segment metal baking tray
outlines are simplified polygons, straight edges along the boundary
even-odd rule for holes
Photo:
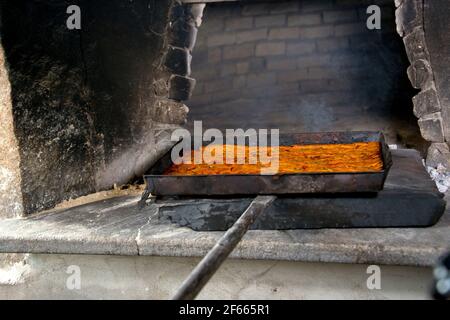
[[[282,195],[305,194],[350,193],[374,193],[382,190],[389,171],[392,165],[391,155],[382,133],[378,132],[334,132],[330,133],[320,133],[280,134],[280,146],[299,144],[307,145],[312,144],[344,144],[360,142],[379,142],[381,146],[384,169],[380,172],[336,173],[303,173],[268,176],[264,175],[221,175],[199,176],[167,176],[162,174],[173,165],[170,151],[162,157],[144,177],[149,192],[154,196],[215,196],[248,195]]]

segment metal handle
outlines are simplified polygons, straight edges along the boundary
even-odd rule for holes
[[[194,300],[204,287],[239,243],[260,214],[276,200],[276,196],[258,196],[250,205],[244,213],[234,225],[226,233],[193,271],[171,300]]]

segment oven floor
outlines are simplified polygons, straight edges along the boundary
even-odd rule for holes
[[[279,209],[274,207],[266,219],[275,219],[276,215],[291,219],[281,223],[292,223],[292,215],[299,225],[308,220],[316,227],[340,220],[336,216],[346,217],[345,224],[400,224],[421,226],[412,228],[364,228],[338,229],[254,230],[250,231],[232,254],[232,258],[242,259],[350,263],[389,265],[432,266],[439,257],[447,251],[450,240],[450,209],[435,226],[427,228],[421,227],[435,222],[442,213],[445,202],[424,170],[418,153],[414,151],[393,151],[394,165],[384,191],[376,198],[327,199],[321,206],[309,204],[325,200],[315,198],[284,202]],[[139,196],[120,196],[39,214],[23,219],[12,219],[0,221],[0,253],[65,254],[81,254],[139,256],[202,257],[213,247],[223,234],[222,232],[198,232],[182,226],[194,222],[182,219],[188,208],[202,212],[205,219],[213,212],[216,220],[209,223],[220,225],[226,216],[233,223],[233,214],[240,214],[251,199],[240,199],[215,201],[211,200],[165,201],[148,205],[145,209],[138,209]],[[345,211],[352,206],[344,203],[353,203],[360,211],[353,210],[353,215]],[[298,204],[303,202],[311,206],[308,211]],[[179,224],[169,223],[170,217],[179,219]],[[305,211],[316,215],[314,219],[305,215]],[[235,212],[228,212],[231,202]],[[200,215],[191,213],[191,218],[197,215],[197,224]],[[271,222],[262,220],[257,225]],[[284,209],[289,209],[289,214],[283,213]]]
[[[445,211],[445,202],[423,166],[421,158],[418,153],[412,150],[398,150],[393,153],[393,167],[387,179],[384,190],[377,194],[350,194],[335,196],[331,195],[316,195],[278,198],[276,202],[260,216],[252,229],[259,230],[318,229],[323,228],[369,228],[392,227],[427,227],[435,224]],[[159,200],[158,203],[168,205],[160,208],[160,218],[197,231],[224,231],[230,228],[250,204],[252,199],[227,199]]]

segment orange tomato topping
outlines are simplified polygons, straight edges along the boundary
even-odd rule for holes
[[[366,142],[368,143],[309,145],[279,146],[279,163],[277,175],[307,173],[345,173],[368,172],[379,172],[383,170],[383,163],[380,142]],[[263,168],[269,168],[270,157],[276,158],[276,149],[269,147],[256,147],[223,145],[212,147],[205,147],[192,153],[190,157],[192,164],[185,163],[178,165],[174,165],[166,171],[164,175],[175,176],[220,175],[260,175]],[[203,159],[203,164],[194,164],[194,158]],[[260,154],[268,156],[261,159]],[[221,162],[216,159],[223,159]]]

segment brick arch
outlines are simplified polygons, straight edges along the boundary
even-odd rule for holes
[[[433,2],[424,0],[395,0],[396,10],[397,31],[403,38],[409,60],[411,65],[408,69],[408,75],[414,88],[421,90],[413,99],[414,107],[414,113],[418,119],[419,126],[423,137],[432,144],[428,152],[427,165],[435,167],[440,163],[450,169],[450,155],[448,143],[450,142],[450,126],[448,112],[449,107],[443,99],[445,95],[440,89],[437,84],[436,69],[443,67],[438,61],[433,61],[433,53],[429,45],[435,36],[426,26],[426,20],[433,20],[437,18],[433,16],[425,17],[431,14],[429,10],[430,6],[437,6],[442,10],[449,9],[449,5],[441,1],[437,1]],[[438,46],[432,50],[445,50]],[[432,28],[434,33],[441,31]],[[438,63],[433,66],[433,62]],[[438,56],[442,55],[441,51]],[[447,79],[449,75],[445,75]]]

